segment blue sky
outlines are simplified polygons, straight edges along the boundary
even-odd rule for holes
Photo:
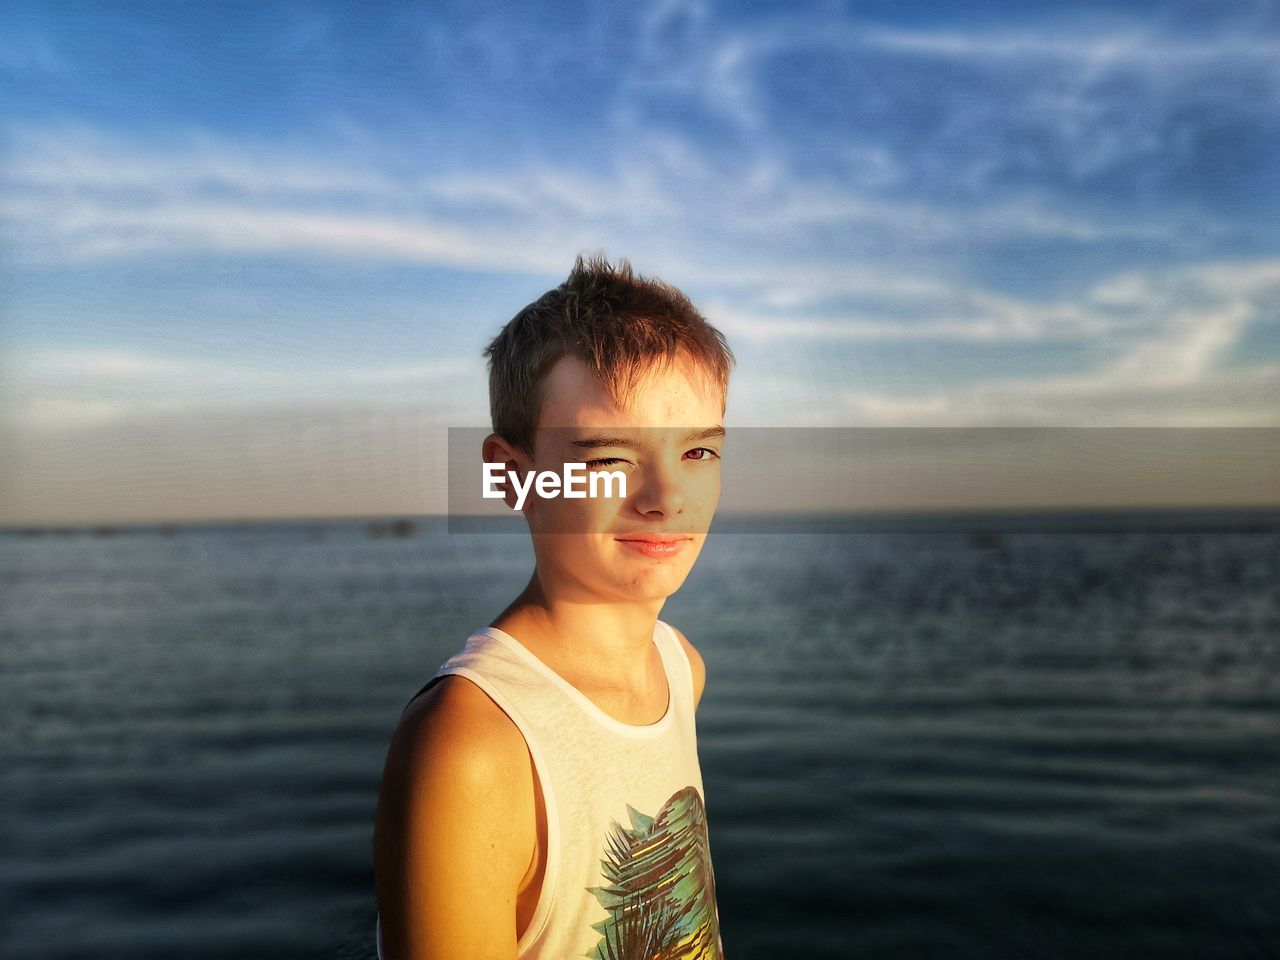
[[[576,253],[600,250],[684,288],[738,353],[726,424],[760,426],[1278,426],[1280,411],[1280,8],[1274,3],[1049,4],[1011,3],[366,5],[261,4],[12,4],[0,49],[0,207],[5,275],[0,369],[9,494],[3,512],[10,520],[415,512],[441,477],[432,452],[445,427],[488,422],[482,346],[518,308],[563,279]]]

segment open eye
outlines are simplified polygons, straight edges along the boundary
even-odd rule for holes
[[[710,455],[697,458],[694,458],[694,462],[708,462],[719,458],[719,454],[712,449],[703,447],[704,448],[696,448],[689,453],[700,451],[702,451]]]

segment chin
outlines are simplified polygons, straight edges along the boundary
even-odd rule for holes
[[[663,586],[655,584],[643,585],[631,585],[630,589],[623,588],[617,591],[629,601],[660,601],[665,600],[678,592],[684,582],[680,582],[669,586]]]
[[[677,563],[651,563],[647,568],[620,570],[619,586],[635,598],[653,599],[664,598],[678,591],[686,579],[690,571],[690,564],[686,562]]]

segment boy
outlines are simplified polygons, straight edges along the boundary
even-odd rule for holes
[[[407,705],[391,741],[379,799],[374,841],[379,956],[386,960],[502,960],[575,957],[723,959],[694,723],[706,676],[702,659],[684,635],[657,618],[667,598],[681,587],[701,549],[718,502],[728,377],[735,360],[725,341],[679,291],[657,280],[634,276],[629,263],[578,258],[567,281],[520,311],[488,346],[492,432],[483,443],[482,458],[518,476],[584,462],[586,471],[620,471],[626,494],[579,499],[530,495],[523,508],[535,550],[536,567],[524,591],[488,626],[474,632]]]

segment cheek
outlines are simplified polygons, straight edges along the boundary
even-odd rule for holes
[[[721,477],[717,470],[713,475],[699,478],[689,486],[690,499],[699,505],[705,505],[712,506],[717,502],[721,492]]]
[[[613,516],[624,501],[618,498],[593,498],[588,496],[583,498],[558,497],[538,501],[537,508],[540,514],[540,525],[543,530],[590,534],[604,529],[607,525],[604,520]]]

